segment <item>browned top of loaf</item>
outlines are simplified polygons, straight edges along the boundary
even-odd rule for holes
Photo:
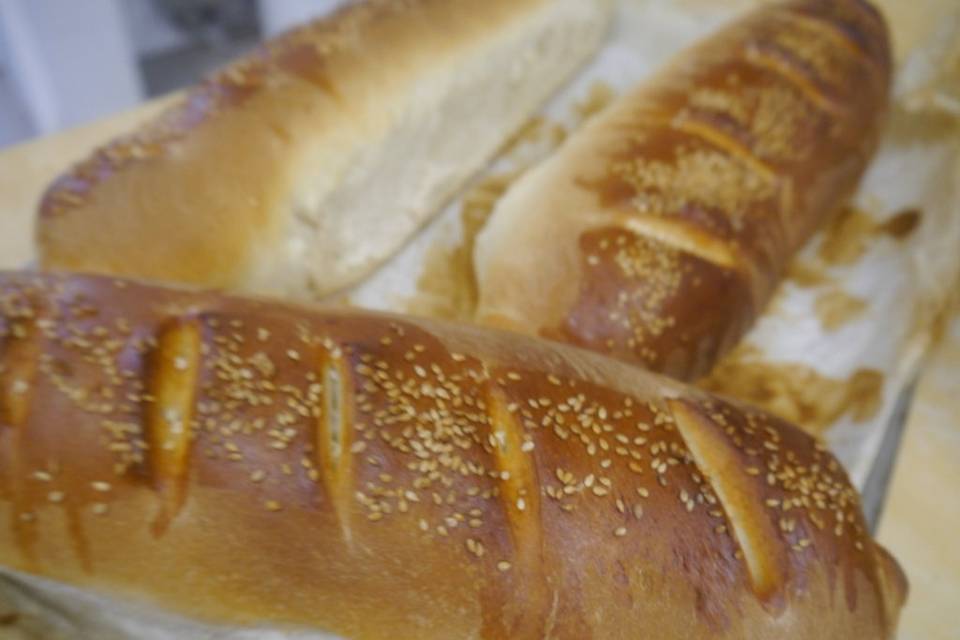
[[[0,277],[0,565],[216,622],[321,628],[350,637],[483,638],[890,638],[906,588],[897,567],[867,534],[856,495],[841,467],[820,443],[782,421],[589,353],[509,334],[352,311],[330,311],[160,288],[102,278],[7,274]]]
[[[480,320],[570,342],[686,379],[701,375],[740,338],[767,301],[788,260],[816,228],[851,196],[878,140],[890,83],[891,63],[886,26],[874,7],[860,0],[795,0],[762,6],[682,54],[654,78],[617,101],[577,133],[543,168],[517,183],[496,213],[506,220],[487,260],[492,267],[480,277]],[[539,295],[547,279],[555,286],[547,295]],[[523,220],[536,220],[526,234]],[[537,275],[510,272],[498,264]]]
[[[37,239],[41,262],[58,269],[95,268],[102,273],[129,273],[132,259],[142,277],[219,286],[233,285],[251,266],[250,252],[280,232],[284,221],[275,211],[288,205],[289,185],[302,152],[302,141],[326,134],[328,146],[336,148],[340,137],[379,127],[385,116],[381,105],[414,74],[434,65],[448,64],[462,50],[522,13],[542,5],[545,0],[367,0],[353,3],[269,41],[194,87],[175,105],[134,132],[107,143],[67,171],[49,187],[38,206]],[[90,250],[104,234],[143,239],[133,249],[92,256]],[[152,239],[177,236],[177,243],[156,243]],[[108,216],[91,216],[98,211],[114,212]]]

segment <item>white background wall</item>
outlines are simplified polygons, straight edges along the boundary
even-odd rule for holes
[[[184,35],[166,22],[149,0],[0,0],[0,147],[90,121],[129,108],[142,100],[145,92],[138,57],[180,49],[188,43]],[[267,38],[295,24],[331,11],[344,0],[257,0],[262,32]]]
[[[338,5],[343,4],[343,0],[258,0],[258,5],[263,33],[269,37],[287,29],[291,26],[317,16],[325,14],[331,11]]]
[[[34,129],[29,115],[13,84],[12,75],[12,69],[3,30],[0,28],[0,148],[23,141],[33,135]]]
[[[157,11],[154,4],[147,0],[122,0],[120,4],[136,53],[142,55],[148,55],[171,50],[186,45],[186,39],[184,35],[166,21]],[[286,0],[279,0],[282,4]]]
[[[123,0],[1,0],[0,5],[0,27],[5,53],[5,77],[27,111],[32,134],[45,134],[133,106],[142,99],[142,88],[128,32],[119,3]]]

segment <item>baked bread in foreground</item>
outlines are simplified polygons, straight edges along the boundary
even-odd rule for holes
[[[892,639],[907,585],[894,560],[870,538],[848,476],[822,443],[774,417],[586,351],[487,329],[348,310],[329,310],[147,286],[110,278],[9,273],[0,276],[0,573],[11,577],[25,602],[46,603],[61,617],[76,616],[79,638],[345,637],[350,638],[680,638]]]
[[[99,149],[53,182],[40,203],[36,231],[39,259],[44,268],[97,272],[311,299],[354,283],[392,255],[474,174],[601,45],[610,16],[613,0],[366,0],[272,40],[188,92],[178,105],[127,135]]]
[[[499,202],[475,247],[480,322],[583,346],[684,380],[707,374],[717,360],[738,341],[763,310],[793,253],[851,197],[876,146],[887,107],[891,72],[889,36],[882,17],[866,0],[792,0],[763,5],[677,57],[652,79],[619,99],[570,137],[559,151],[515,182]]]

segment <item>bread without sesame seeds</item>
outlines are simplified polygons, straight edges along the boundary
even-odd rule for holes
[[[560,150],[511,186],[478,238],[475,253],[481,322],[587,347],[685,380],[703,375],[743,334],[764,307],[790,257],[853,192],[876,145],[888,99],[891,65],[887,30],[880,14],[865,0],[794,0],[762,6],[684,53],[645,84],[622,97],[567,140]]]
[[[0,574],[10,579],[0,590],[29,617],[46,606],[71,640],[207,638],[453,638],[864,639],[892,639],[907,586],[894,560],[870,538],[856,495],[839,463],[816,440],[776,418],[599,355],[510,333],[357,311],[313,309],[94,277],[10,273],[0,276]]]
[[[88,271],[299,297],[317,297],[353,283],[389,257],[454,194],[600,45],[610,16],[612,0],[366,0],[279,37],[203,82],[163,115],[93,153],[54,182],[40,203],[36,230],[39,260],[47,268]]]

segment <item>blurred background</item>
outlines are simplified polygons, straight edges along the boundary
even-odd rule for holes
[[[275,34],[300,21],[331,11],[342,0],[0,0],[0,148],[103,117],[197,81],[204,75],[255,46],[262,39]]]

